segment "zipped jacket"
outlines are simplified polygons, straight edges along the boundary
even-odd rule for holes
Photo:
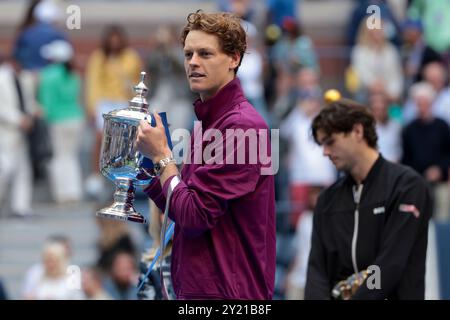
[[[320,194],[314,215],[312,242],[309,260],[305,293],[305,299],[332,299],[331,291],[337,283],[360,271],[368,269],[372,271],[351,299],[424,299],[425,262],[427,245],[428,223],[433,209],[429,188],[421,176],[408,167],[387,161],[380,155],[362,183],[358,186],[349,174],[345,176]]]

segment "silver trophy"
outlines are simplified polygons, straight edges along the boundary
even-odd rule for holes
[[[149,108],[146,96],[148,89],[144,83],[146,73],[141,71],[141,79],[138,85],[134,87],[136,95],[129,103],[128,108],[115,110],[103,115],[104,121],[103,137],[101,150],[100,163],[100,169],[102,174],[114,182],[116,186],[113,205],[99,210],[96,214],[98,217],[109,218],[140,223],[146,223],[146,219],[134,209],[134,204],[135,190],[136,186],[143,186],[148,185],[155,176],[151,160],[145,157],[136,150],[136,141],[139,123],[142,120],[147,120],[155,127],[155,120],[149,113]],[[164,125],[166,129],[166,135],[171,148],[171,143],[165,113],[160,113]]]

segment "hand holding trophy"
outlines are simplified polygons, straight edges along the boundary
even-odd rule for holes
[[[143,186],[148,185],[155,176],[153,163],[150,159],[146,158],[136,150],[136,142],[138,127],[141,120],[147,120],[153,126],[155,126],[155,120],[149,112],[149,108],[146,96],[148,89],[144,83],[146,73],[141,71],[141,79],[138,85],[134,87],[136,95],[129,103],[128,108],[115,110],[103,115],[104,123],[103,136],[100,159],[100,167],[101,173],[115,183],[116,187],[113,204],[106,208],[99,210],[96,214],[98,217],[109,218],[140,223],[146,223],[146,219],[134,209],[134,204],[135,190],[136,186]],[[172,148],[169,130],[165,113],[159,113],[164,126],[169,147]]]

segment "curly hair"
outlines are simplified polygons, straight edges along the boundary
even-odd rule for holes
[[[238,65],[234,71],[236,74],[241,63],[247,46],[246,39],[246,33],[242,27],[240,19],[235,14],[220,12],[222,13],[205,13],[200,10],[196,11],[198,12],[190,13],[187,18],[187,23],[183,29],[181,35],[181,42],[184,47],[186,38],[189,32],[193,30],[197,30],[218,36],[220,47],[224,53],[230,56],[237,54],[240,54],[240,60]]]
[[[334,133],[348,133],[352,131],[355,124],[362,124],[364,131],[364,138],[369,146],[375,149],[377,148],[377,143],[376,122],[369,108],[347,99],[341,99],[324,107],[318,115],[314,119],[312,125],[312,134],[315,142],[319,144],[317,137],[317,133],[320,129],[326,136],[330,136]]]

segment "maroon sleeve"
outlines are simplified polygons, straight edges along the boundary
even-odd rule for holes
[[[155,177],[152,181],[144,190],[144,191],[155,203],[160,210],[164,212],[166,200],[166,198],[161,187],[159,178]]]
[[[169,211],[169,217],[181,228],[184,233],[192,235],[198,235],[205,231],[214,227],[219,217],[226,213],[228,201],[239,198],[255,190],[260,174],[258,165],[232,165],[222,164],[220,165],[208,165],[200,167],[193,173],[188,182],[180,181],[173,191]],[[170,183],[169,179],[164,186],[166,194]]]

